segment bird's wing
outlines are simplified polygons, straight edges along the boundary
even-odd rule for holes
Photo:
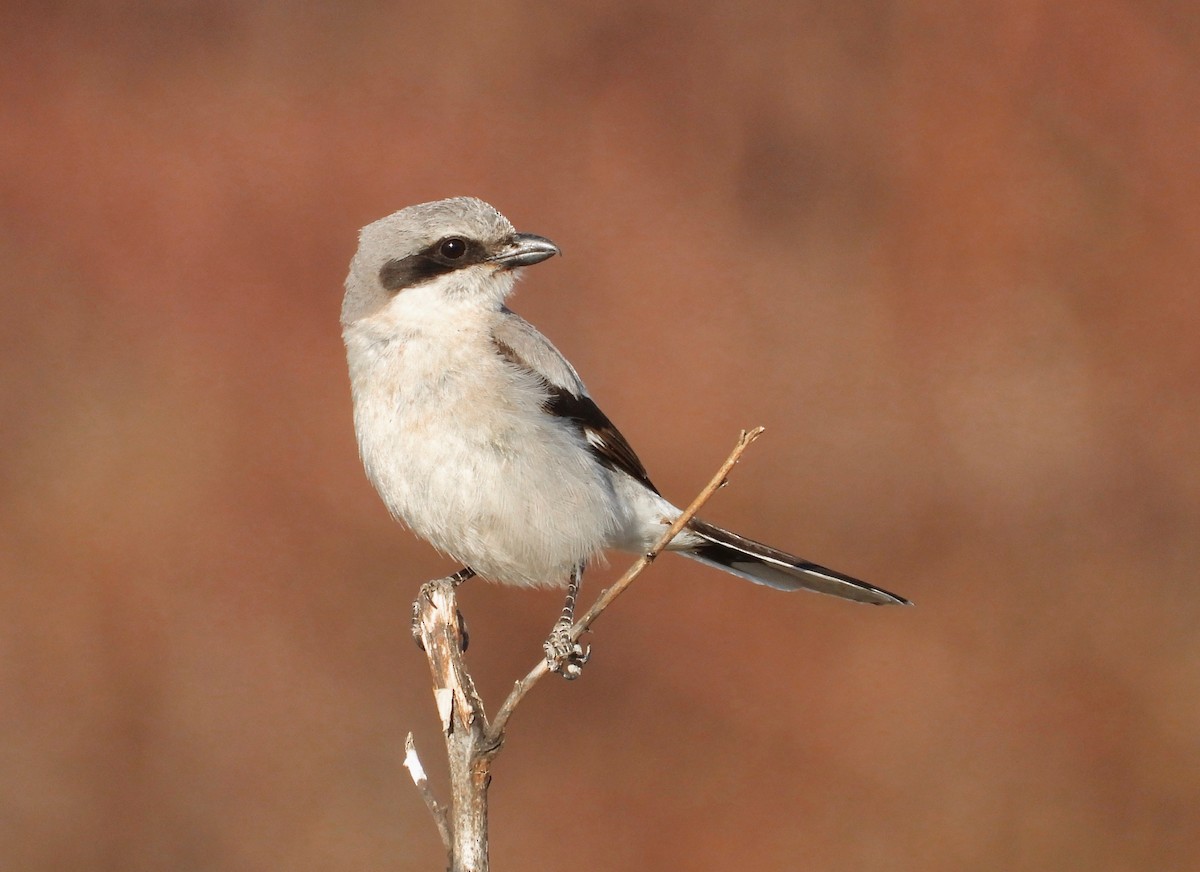
[[[629,475],[654,492],[658,493],[641,462],[627,441],[591,398],[574,368],[537,329],[505,307],[492,329],[492,340],[498,354],[511,365],[537,377],[545,384],[548,396],[544,408],[548,413],[571,423],[578,428],[595,457],[606,466]]]

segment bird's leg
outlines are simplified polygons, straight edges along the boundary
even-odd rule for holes
[[[551,671],[561,674],[566,680],[574,680],[582,674],[582,666],[590,659],[591,648],[589,644],[586,648],[571,638],[570,631],[574,623],[574,614],[576,601],[581,585],[583,566],[577,566],[572,570],[561,615],[543,646],[548,666]]]
[[[420,650],[425,651],[421,635],[419,622],[420,596],[413,602],[411,630],[414,640]],[[475,576],[476,572],[471,567],[465,567],[449,577],[452,587],[456,588],[466,581]],[[460,610],[456,610],[459,631],[462,641],[461,651],[466,652],[469,642],[469,638],[465,618]]]
[[[474,577],[477,573],[470,567],[465,567],[449,577],[453,587],[457,587],[466,581]]]

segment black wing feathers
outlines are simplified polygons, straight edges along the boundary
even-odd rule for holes
[[[654,492],[658,493],[636,453],[611,421],[587,394],[577,394],[565,387],[551,383],[539,372],[523,360],[513,348],[499,339],[493,338],[493,342],[499,354],[510,364],[539,379],[545,387],[548,397],[543,407],[550,414],[571,422],[577,426],[595,457],[609,468],[626,473]]]

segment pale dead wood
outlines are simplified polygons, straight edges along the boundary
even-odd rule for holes
[[[443,843],[445,850],[449,853],[451,849],[451,841],[449,825],[446,809],[437,801],[429,784],[424,769],[416,752],[413,734],[409,731],[405,743],[405,757],[403,763],[433,817]]]
[[[490,765],[496,749],[489,747],[486,713],[462,658],[462,638],[452,577],[429,582],[422,587],[417,603],[417,630],[428,659],[448,757],[451,788],[451,802],[449,823],[449,849],[450,869],[454,872],[486,872],[488,867],[487,788],[490,781]]]
[[[491,780],[490,765],[502,746],[508,722],[518,703],[549,670],[544,658],[518,681],[490,724],[462,656],[462,635],[455,595],[455,578],[449,577],[424,584],[416,603],[414,629],[427,655],[448,755],[452,796],[449,816],[434,798],[409,737],[405,762],[435,821],[446,845],[452,872],[485,872],[488,868],[487,792]],[[765,430],[761,427],[742,432],[736,446],[714,476],[651,549],[638,559],[613,585],[603,591],[588,611],[571,627],[570,638],[576,642],[600,616],[656,558],[725,482],[726,478],[751,443]]]

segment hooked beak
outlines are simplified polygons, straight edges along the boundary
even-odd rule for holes
[[[506,269],[528,266],[541,262],[561,252],[557,245],[548,239],[534,234],[522,233],[514,233],[488,261]]]

